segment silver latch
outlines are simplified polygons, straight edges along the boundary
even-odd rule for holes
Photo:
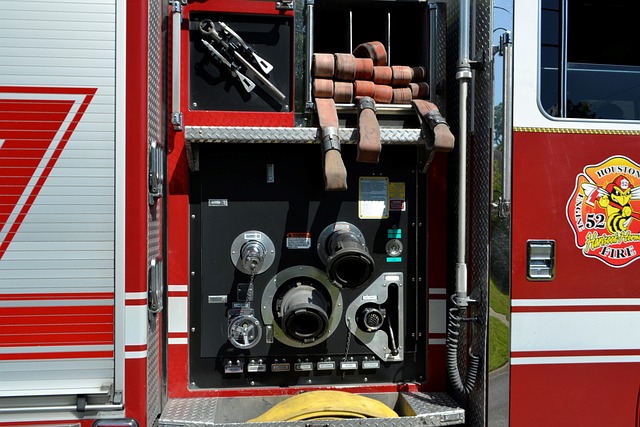
[[[149,205],[154,205],[156,200],[163,196],[164,176],[164,150],[161,144],[154,140],[149,145],[149,161],[148,166],[149,170],[148,185],[148,201]]]
[[[148,272],[148,309],[150,313],[155,314],[159,313],[163,309],[164,291],[164,285],[163,262],[162,257],[158,256],[150,261]]]
[[[551,281],[555,276],[555,241],[551,240],[529,240],[527,243],[527,279],[533,281]]]
[[[275,6],[276,10],[294,10],[294,0],[257,0],[259,1],[270,2],[275,3]]]

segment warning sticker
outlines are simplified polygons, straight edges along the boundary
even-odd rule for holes
[[[360,219],[383,219],[388,218],[389,212],[389,181],[387,177],[360,177],[359,184],[359,197],[358,210]]]
[[[389,207],[390,211],[406,211],[406,199],[405,182],[391,182],[389,185]]]
[[[311,234],[307,232],[302,233],[298,233],[290,232],[292,233],[287,233],[286,238],[286,245],[287,249],[311,249]]]

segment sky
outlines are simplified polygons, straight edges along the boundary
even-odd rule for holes
[[[494,25],[493,39],[493,43],[496,47],[500,42],[500,35],[507,30],[513,34],[513,0],[494,0],[494,5],[493,10],[494,18],[493,27]],[[502,87],[503,65],[502,55],[495,55],[495,80],[494,101],[494,105],[499,104],[502,100]]]

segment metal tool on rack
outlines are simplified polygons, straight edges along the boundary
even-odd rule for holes
[[[208,42],[206,40],[202,40],[203,44],[205,45],[215,59],[229,70],[230,74],[240,82],[248,93],[252,91],[255,87],[255,83],[250,79],[240,72],[240,67],[235,63],[230,61],[216,49]]]
[[[217,26],[211,19],[205,19],[200,22],[199,30],[201,34],[217,45],[217,49],[209,42],[203,38],[203,43],[216,59],[229,70],[233,77],[239,80],[248,93],[252,91],[255,87],[255,83],[250,79],[240,72],[243,67],[251,72],[264,86],[271,95],[279,101],[284,101],[286,97],[274,84],[270,82],[266,76],[273,70],[273,66],[267,61],[258,55],[256,51],[243,40],[233,29],[223,22],[217,22]]]

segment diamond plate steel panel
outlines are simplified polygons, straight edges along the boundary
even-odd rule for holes
[[[159,2],[148,0],[148,81],[147,90],[148,94],[147,105],[147,130],[148,148],[152,142],[162,142],[162,118],[161,79],[162,59],[161,54],[162,32],[162,6]],[[161,399],[162,395],[160,369],[160,329],[158,319],[154,318],[149,324],[147,332],[147,425],[152,425],[161,412]],[[156,206],[147,206],[148,235],[147,240],[147,255],[149,263],[162,255],[162,226],[163,214],[161,204],[156,202]]]
[[[430,84],[431,88],[430,95],[431,101],[435,103],[443,115],[447,117],[447,98],[446,94],[447,88],[447,59],[446,55],[448,43],[447,42],[447,10],[444,3],[436,2],[431,5],[432,24],[435,26],[431,30],[435,38],[431,43],[430,68]]]
[[[472,100],[474,114],[470,122],[470,141],[472,146],[470,180],[472,211],[469,223],[471,232],[470,249],[470,285],[478,300],[475,315],[480,321],[472,328],[472,341],[475,346],[474,351],[482,357],[475,389],[471,392],[467,409],[469,426],[485,426],[487,418],[486,396],[488,372],[485,357],[488,353],[488,324],[489,242],[492,169],[493,84],[492,37],[492,0],[479,0],[474,3],[472,19],[475,30],[472,39],[475,43],[472,52],[472,58],[479,61],[479,67],[474,74],[473,88],[475,95]]]
[[[254,427],[272,427],[276,426],[291,427],[308,427],[314,425],[314,421],[250,423],[235,421],[231,418],[240,414],[256,414],[247,416],[256,416],[265,411],[272,405],[287,396],[275,397],[261,397],[230,398],[215,398],[171,399],[168,403],[159,422],[159,427],[204,427],[208,426],[225,427],[244,425],[250,425]],[[421,426],[446,426],[464,424],[465,414],[463,409],[459,407],[451,397],[444,393],[416,393],[401,393],[396,396],[379,396],[383,402],[387,398],[392,397],[391,401],[397,400],[395,409],[402,415],[398,418],[382,418],[331,420],[318,420],[323,427],[398,427]]]
[[[219,398],[196,398],[194,399],[170,399],[163,412],[160,422],[160,426],[200,426],[213,425],[213,422],[216,418],[216,412]]]
[[[160,342],[159,335],[160,331],[157,320],[148,329],[147,362],[147,425],[152,425],[153,421],[157,418],[161,411],[161,394],[160,385],[161,379],[159,373],[160,360],[159,343]]]
[[[445,393],[402,393],[400,401],[401,407],[406,408],[403,412],[407,415],[414,415],[417,417],[430,420],[428,425],[452,425],[465,423],[465,412],[455,401],[452,397]]]
[[[465,402],[467,426],[484,426],[487,417],[486,404],[486,369],[488,309],[489,235],[492,168],[493,83],[492,66],[492,0],[478,0],[472,3],[471,26],[475,32],[471,35],[470,59],[475,62],[469,93],[468,126],[467,181],[468,185],[467,214],[467,254],[469,289],[478,300],[467,314],[479,319],[472,327],[461,328],[460,343],[471,343],[473,353],[481,356],[480,368],[477,377],[475,389],[468,396],[454,395],[459,402]],[[449,70],[456,70],[459,58],[458,46],[460,37],[460,6],[458,1],[448,0],[447,5],[447,18],[448,22],[447,43],[449,47],[447,54],[447,63]],[[455,135],[459,132],[458,102],[459,94],[458,81],[450,78],[447,84],[448,121]],[[455,150],[449,158],[450,164],[451,182],[457,182],[459,152]],[[463,378],[466,374],[468,350],[462,346],[457,350]],[[455,260],[457,235],[452,233],[450,259]],[[452,188],[451,207],[458,211],[457,188]],[[449,271],[456,269],[453,260]],[[454,289],[452,280],[450,292]],[[473,335],[467,336],[469,329]]]
[[[259,127],[223,127],[185,126],[185,138],[188,143],[303,143],[320,143],[320,133],[317,127],[301,127],[295,128],[275,127],[271,128]],[[381,130],[381,144],[415,144],[422,141],[420,129],[394,129],[386,128]],[[340,128],[341,143],[357,143],[357,128]]]

